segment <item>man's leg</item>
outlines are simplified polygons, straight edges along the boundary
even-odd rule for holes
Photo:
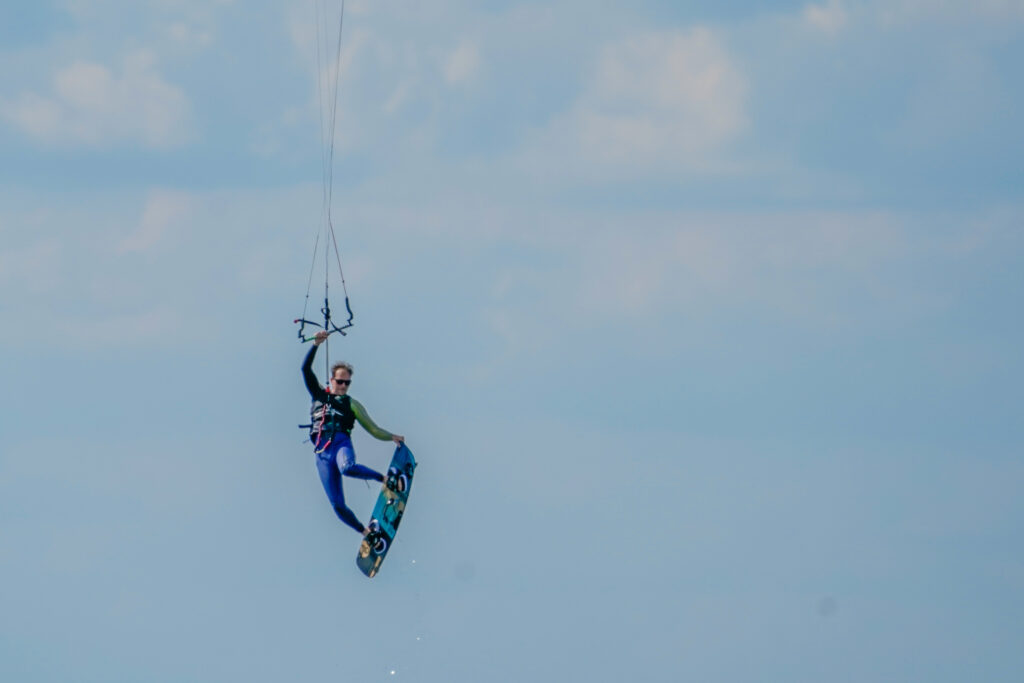
[[[326,493],[339,519],[362,535],[365,528],[354,514],[345,504],[340,472],[333,453],[325,453],[317,457],[317,468]]]
[[[355,453],[350,443],[340,447],[338,451],[338,464],[342,474],[351,477],[364,480],[371,480],[384,481],[384,476],[372,469],[355,463]]]
[[[344,470],[343,475],[351,477],[366,480],[376,480],[382,482],[384,481],[384,475],[372,469],[359,464],[355,464]]]

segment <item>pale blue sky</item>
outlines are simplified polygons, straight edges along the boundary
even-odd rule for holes
[[[299,429],[308,408],[293,320],[301,311],[322,194],[312,1],[67,0],[0,7],[0,381],[0,680],[23,681],[597,681],[1014,681],[1024,669],[1024,545],[1021,298],[1024,294],[1024,134],[1021,129],[1024,2],[1011,0],[635,3],[533,2],[347,3],[333,209],[357,326],[330,351],[357,366],[352,391],[382,426],[405,434],[421,465],[402,533],[379,576],[368,582],[354,566],[357,538],[333,517]],[[392,449],[357,433],[359,461],[383,468]],[[355,481],[345,487],[356,513],[368,516],[374,492]]]

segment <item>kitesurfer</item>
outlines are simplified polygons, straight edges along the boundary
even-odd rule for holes
[[[317,468],[326,493],[338,517],[347,525],[366,536],[370,532],[345,504],[341,475],[366,480],[384,481],[384,475],[372,469],[356,463],[351,437],[351,432],[356,421],[375,438],[385,441],[391,440],[400,445],[405,438],[382,429],[373,422],[362,405],[348,394],[353,372],[352,366],[342,362],[335,363],[331,369],[331,379],[327,388],[321,387],[313,370],[313,361],[318,348],[328,337],[327,331],[319,331],[301,367],[306,387],[313,400],[311,412],[313,418],[310,435],[317,458]]]

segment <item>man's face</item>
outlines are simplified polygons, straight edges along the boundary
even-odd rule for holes
[[[351,375],[345,368],[338,368],[335,372],[331,381],[331,385],[330,389],[332,394],[339,395],[344,395],[347,393],[351,380]]]

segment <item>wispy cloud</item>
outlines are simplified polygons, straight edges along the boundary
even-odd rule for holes
[[[134,143],[153,148],[166,148],[181,145],[191,137],[190,102],[182,89],[166,81],[156,68],[155,56],[146,50],[126,55],[117,71],[99,63],[78,61],[58,70],[53,78],[51,91],[45,94],[25,93],[12,101],[0,103],[0,116],[33,138],[49,144],[91,145]]]
[[[187,215],[191,204],[189,195],[179,192],[160,190],[153,191],[147,201],[137,230],[120,242],[119,249],[120,253],[148,251],[159,243],[168,229]]]
[[[1024,0],[880,0],[876,6],[877,15],[885,25],[913,24],[930,21],[975,23],[980,21],[987,22],[1024,21]]]
[[[213,40],[213,35],[208,29],[187,23],[188,22],[179,21],[171,24],[167,29],[167,36],[176,44],[184,47],[203,48],[209,46]]]
[[[558,216],[519,235],[502,235],[500,240],[527,241],[537,264],[559,263],[514,271],[516,287],[498,286],[510,275],[499,271],[488,321],[496,331],[549,329],[550,325],[537,325],[537,315],[566,330],[604,325],[610,319],[626,319],[641,329],[650,329],[669,319],[699,321],[743,312],[784,324],[860,334],[885,320],[903,324],[941,314],[957,295],[935,277],[945,263],[989,258],[1000,249],[1020,250],[1009,215],[973,221],[960,219],[941,227],[924,216],[870,211],[836,212],[798,212],[757,213],[677,213],[632,215],[628,231],[616,219],[592,215]],[[531,301],[521,308],[516,301]]]
[[[173,339],[177,344],[199,334],[190,334],[190,327],[177,311],[160,309],[134,313],[93,316],[72,315],[56,317],[51,323],[36,321],[36,329],[47,329],[48,333],[66,340],[74,340],[75,345],[91,347],[112,346],[116,347],[127,346],[167,338]]]
[[[556,120],[538,145],[546,156],[571,160],[578,172],[609,172],[625,174],[670,169],[708,169],[725,166],[723,150],[743,133],[747,126],[746,80],[719,36],[707,27],[683,32],[654,32],[635,35],[605,46],[582,93],[569,112]]]
[[[449,56],[444,67],[444,75],[446,82],[452,85],[461,84],[474,80],[481,68],[481,60],[479,48],[475,43],[466,41],[459,45]]]
[[[804,21],[812,28],[826,34],[833,35],[837,34],[847,25],[848,15],[842,0],[829,0],[824,4],[811,4],[806,6],[803,13]]]
[[[4,296],[0,296],[0,304],[9,298],[8,305],[12,305],[16,299],[27,294],[38,294],[58,288],[58,279],[53,277],[53,273],[61,268],[62,249],[59,240],[51,235],[22,246],[6,245],[0,252],[0,283],[3,287]]]
[[[738,305],[757,308],[768,314],[815,318],[832,308],[827,282],[845,282],[838,289],[861,280],[867,283],[875,269],[907,258],[913,239],[897,216],[865,214],[813,214],[791,213],[751,216],[723,214],[684,214],[648,219],[642,240],[614,229],[594,231],[580,261],[580,309],[597,311],[610,305],[630,317],[645,318],[658,313],[686,311],[691,315]],[[898,298],[894,292],[865,292],[864,297]]]
[[[269,193],[190,192],[156,187],[150,190],[75,194],[68,207],[42,212],[34,207],[41,200],[30,195],[0,209],[0,230],[7,248],[0,250],[0,308],[39,334],[71,339],[82,345],[117,345],[148,341],[186,344],[225,320],[224,309],[251,305],[258,299],[250,295],[283,292],[282,281],[299,290],[308,265],[308,231],[295,229],[295,217],[304,211],[315,217],[316,195],[312,188]],[[24,344],[20,329],[6,328],[0,331],[0,344]]]

